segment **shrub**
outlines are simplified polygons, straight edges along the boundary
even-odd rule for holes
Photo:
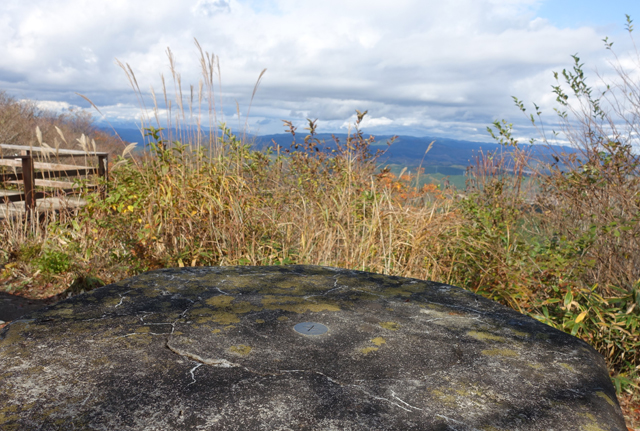
[[[41,271],[46,274],[60,274],[69,270],[71,266],[71,259],[69,255],[63,252],[52,250],[45,250],[40,257],[35,260],[35,266]]]
[[[633,151],[638,143],[637,126],[640,119],[640,88],[633,75],[625,69],[620,61],[612,63],[619,80],[612,82],[602,82],[603,92],[596,98],[594,90],[588,86],[584,68],[578,56],[574,55],[572,69],[553,74],[558,82],[553,88],[558,106],[555,110],[558,119],[557,132],[548,133],[538,106],[534,103],[535,114],[528,117],[539,132],[541,144],[552,145],[567,140],[576,152],[554,154],[552,160],[531,160],[528,167],[537,171],[538,192],[534,203],[542,214],[528,214],[531,230],[525,242],[511,241],[529,256],[530,263],[521,279],[530,286],[515,287],[516,291],[526,296],[527,313],[550,325],[585,339],[601,352],[607,359],[618,390],[638,388],[639,352],[640,340],[636,334],[640,312],[638,308],[640,275],[640,181],[639,158]],[[504,179],[491,176],[499,188],[486,188],[492,198],[481,198],[482,202],[500,201],[487,206],[492,212],[484,211],[484,219],[493,219],[513,202],[515,198],[502,199],[503,193],[495,191],[507,185]],[[491,134],[503,143],[518,148],[518,141],[511,138],[511,124],[495,121]],[[488,294],[513,306],[512,295],[494,294]],[[492,234],[504,236],[505,229],[494,222]],[[522,112],[526,112],[523,102],[514,97],[515,103]],[[520,191],[511,185],[512,196],[518,196]],[[630,35],[633,28],[627,15],[627,28]],[[635,67],[640,67],[640,57],[636,57]],[[610,50],[612,44],[605,39],[606,48]],[[514,218],[525,218],[520,214]]]

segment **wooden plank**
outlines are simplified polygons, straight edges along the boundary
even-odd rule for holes
[[[97,168],[90,168],[92,169],[87,169],[67,171],[38,171],[34,173],[34,178],[39,179],[45,179],[65,177],[82,176],[96,175]],[[22,173],[18,172],[17,174],[0,174],[0,182],[14,181],[23,179]]]
[[[82,187],[82,185],[77,183],[61,181],[55,181],[40,179],[35,179],[35,186],[57,188],[73,188]],[[15,184],[23,184],[23,181],[19,180],[13,181],[6,181],[6,183]],[[97,187],[96,185],[92,184],[86,184],[87,187]]]
[[[19,207],[12,205],[0,204],[0,219],[3,219],[22,217],[24,216],[24,207]]]
[[[0,196],[0,206],[5,202],[21,202],[25,200],[25,195],[21,191],[20,193],[4,195],[5,196]],[[36,200],[51,198],[52,192],[46,192],[38,191],[34,193]],[[54,194],[67,194],[76,193],[79,191],[76,189],[63,189]],[[90,188],[96,188],[95,187]]]
[[[0,165],[5,166],[17,167],[21,167],[21,159],[0,159]]]
[[[25,200],[25,196],[24,193],[17,193],[19,194],[14,194],[6,195],[0,198],[0,204],[8,202],[21,202]],[[45,197],[44,193],[40,192],[36,192],[36,199],[40,199]]]
[[[23,151],[29,151],[49,154],[72,155],[83,155],[89,156],[106,155],[109,153],[103,152],[95,152],[91,151],[87,152],[80,150],[60,149],[40,147],[33,147],[21,145],[4,144],[0,144],[0,149],[16,150]]]
[[[50,163],[38,162],[34,162],[35,169],[52,170],[50,171],[63,170],[69,170],[90,169],[96,169],[91,167],[79,165],[60,164]]]
[[[35,173],[35,177],[40,179],[53,178],[65,177],[82,176],[95,175],[97,172],[97,168],[85,168],[87,169],[72,170],[50,171],[40,171]]]
[[[86,205],[87,202],[83,199],[75,197],[58,198],[52,197],[39,199],[37,200],[36,211],[40,213],[53,211],[57,211],[65,209],[76,209]],[[24,217],[25,213],[25,209],[24,206],[11,203],[7,204],[0,203],[0,219]]]
[[[77,208],[83,206],[87,204],[86,200],[76,197],[65,197],[61,198],[55,197],[51,197],[38,200],[37,205],[37,211],[48,211],[64,209],[71,208]]]
[[[35,162],[35,160],[33,164],[35,169],[51,170],[52,171],[68,170],[97,169],[90,167],[81,165],[59,164],[55,163]],[[15,167],[21,167],[22,165],[21,159],[0,159],[0,165]]]

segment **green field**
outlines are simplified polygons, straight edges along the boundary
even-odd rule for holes
[[[464,190],[466,178],[465,173],[466,167],[460,165],[446,166],[431,165],[421,167],[425,170],[419,175],[417,175],[419,166],[409,166],[398,164],[388,164],[383,166],[389,168],[396,177],[405,169],[404,174],[417,179],[417,185],[419,189],[426,184],[437,184],[442,189],[445,185],[447,179],[449,182],[449,187],[454,187],[458,190]]]

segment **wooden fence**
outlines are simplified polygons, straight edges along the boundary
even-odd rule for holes
[[[37,200],[44,200],[51,199],[53,195],[69,196],[78,192],[78,184],[68,181],[60,180],[61,178],[78,177],[86,177],[92,175],[96,175],[105,179],[104,185],[108,177],[108,152],[87,152],[78,150],[60,149],[54,149],[42,147],[30,147],[19,145],[0,144],[0,150],[11,151],[14,155],[0,156],[0,166],[13,167],[14,173],[0,173],[0,183],[23,185],[22,190],[0,190],[0,203],[4,202],[7,209],[4,213],[8,214],[8,204],[23,201],[25,214],[40,210]],[[43,160],[66,158],[75,156],[88,157],[97,157],[97,167],[36,161],[36,159]],[[102,186],[100,192],[103,198],[106,194],[106,187]],[[98,185],[89,184],[87,187],[96,189]],[[55,193],[46,191],[46,189],[55,189]],[[76,202],[76,206],[81,205],[81,202]],[[21,168],[19,173],[16,168]],[[42,189],[37,192],[36,188]]]

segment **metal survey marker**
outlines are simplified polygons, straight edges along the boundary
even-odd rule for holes
[[[302,322],[294,326],[294,330],[299,333],[306,335],[320,335],[325,333],[328,331],[328,327],[324,325],[318,323],[312,322]]]

